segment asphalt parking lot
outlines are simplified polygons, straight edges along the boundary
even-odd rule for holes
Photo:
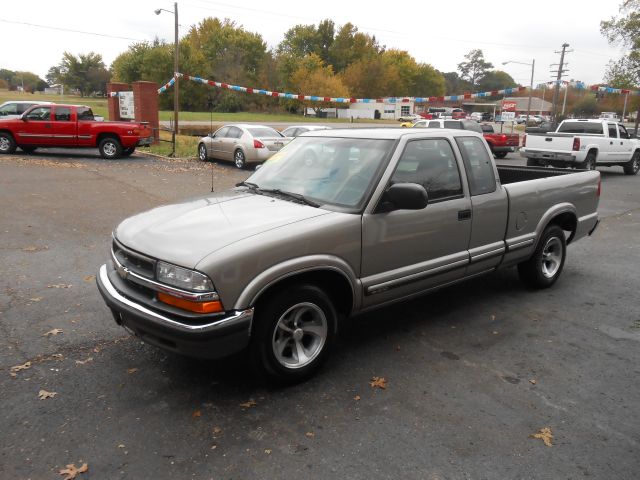
[[[332,357],[320,375],[303,384],[276,390],[249,376],[241,356],[214,362],[175,357],[138,342],[114,323],[95,286],[95,273],[108,256],[111,229],[123,218],[157,205],[211,192],[228,188],[249,175],[229,165],[153,159],[136,154],[127,160],[103,161],[96,155],[46,151],[31,156],[0,156],[0,455],[0,479],[55,479],[67,464],[89,466],[77,479],[173,479],[324,478],[491,479],[636,479],[640,471],[640,303],[640,177],[625,176],[620,168],[602,169],[601,224],[595,235],[570,246],[563,275],[552,289],[534,292],[521,285],[513,268],[406,303],[358,317],[345,324]],[[552,447],[531,436],[548,427],[553,435]],[[373,376],[386,378],[386,390],[369,386]],[[510,154],[502,163],[523,164],[519,158]]]

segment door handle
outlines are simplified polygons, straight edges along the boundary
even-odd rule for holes
[[[610,141],[610,145],[613,145],[613,141]]]
[[[464,210],[458,211],[458,220],[461,221],[471,219],[471,210],[469,209]]]
[[[620,144],[623,145],[624,145],[624,142],[621,141]]]

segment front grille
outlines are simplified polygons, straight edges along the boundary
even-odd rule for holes
[[[155,275],[155,260],[149,258],[127,249],[114,240],[112,245],[113,255],[120,264],[132,272],[149,279],[153,279]]]

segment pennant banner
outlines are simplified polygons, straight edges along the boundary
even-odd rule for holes
[[[163,93],[174,84],[177,77],[218,88],[279,98],[320,102],[341,103],[400,103],[411,102],[420,103],[456,101],[505,95],[527,91],[531,88],[523,86],[483,92],[444,96],[414,97],[355,98],[330,97],[279,92],[262,89],[239,86],[205,79],[197,76],[193,76],[176,72],[171,80],[158,89],[158,94]],[[581,82],[577,82],[574,86],[575,88],[614,94],[640,95],[640,90],[634,90],[620,89],[597,85],[588,86]],[[552,81],[545,84],[554,86],[559,81]],[[110,96],[117,96],[118,92],[112,92]],[[559,82],[563,84],[568,84],[567,80]]]

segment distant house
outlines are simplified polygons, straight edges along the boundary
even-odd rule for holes
[[[54,94],[59,95],[63,94],[64,90],[64,88],[62,84],[55,84],[45,88],[44,93],[47,94]]]

